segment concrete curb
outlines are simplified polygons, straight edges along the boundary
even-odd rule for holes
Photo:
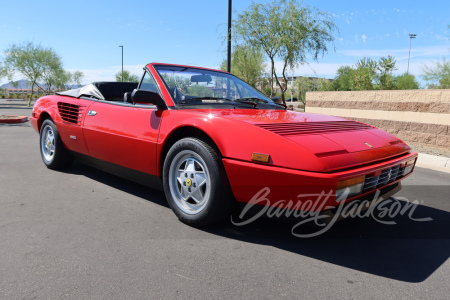
[[[23,123],[28,121],[28,117],[24,116],[18,116],[4,115],[2,116],[13,117],[15,118],[1,119],[0,117],[0,123]]]
[[[418,159],[416,165],[416,166],[420,167],[427,168],[435,169],[441,171],[450,172],[450,158],[448,157],[439,156],[431,155],[423,153],[419,153]]]

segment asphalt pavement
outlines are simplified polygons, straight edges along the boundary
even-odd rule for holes
[[[419,168],[406,180],[402,190],[396,197],[403,207],[410,201],[419,201],[412,215],[405,214],[383,219],[395,222],[389,226],[370,218],[341,221],[319,237],[305,239],[291,235],[292,224],[263,218],[246,226],[236,226],[227,221],[212,227],[200,229],[189,227],[178,221],[168,206],[162,193],[76,163],[63,172],[48,170],[41,161],[38,144],[38,136],[28,123],[0,126],[0,299],[268,299],[272,298],[341,299],[447,299],[450,292],[450,174]],[[1,103],[0,114],[30,115],[31,109]]]

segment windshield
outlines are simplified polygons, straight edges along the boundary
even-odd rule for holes
[[[240,79],[232,75],[225,73],[200,69],[175,66],[157,66],[154,66],[167,86],[172,97],[176,104],[181,106],[186,105],[202,105],[206,104],[213,105],[230,105],[230,104],[242,106],[246,108],[274,108],[279,109],[283,108],[272,100]]]

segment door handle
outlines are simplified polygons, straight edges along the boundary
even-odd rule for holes
[[[88,112],[89,117],[90,116],[94,116],[98,113],[96,111],[90,110]]]

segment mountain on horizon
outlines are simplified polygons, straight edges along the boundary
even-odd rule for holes
[[[28,80],[22,79],[20,80],[18,80],[18,86],[16,87],[15,88],[11,81],[0,86],[1,88],[6,89],[16,89],[14,88],[23,89],[31,89],[31,84]],[[79,87],[81,86],[75,85],[68,85],[69,89],[74,89]],[[46,85],[44,85],[38,84],[45,88],[46,88]],[[35,90],[37,87],[38,86],[35,86]]]

